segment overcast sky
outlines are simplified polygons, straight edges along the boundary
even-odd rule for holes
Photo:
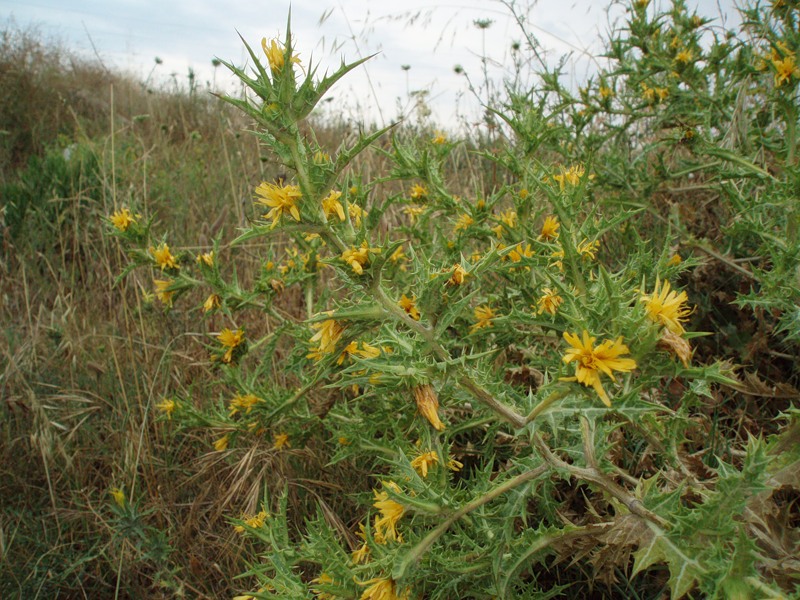
[[[350,61],[379,51],[378,55],[332,90],[333,102],[326,108],[354,118],[365,114],[377,122],[390,122],[401,112],[414,115],[412,92],[426,89],[434,120],[454,127],[456,114],[478,115],[477,102],[467,91],[467,79],[453,70],[460,64],[476,86],[484,80],[481,54],[491,59],[487,64],[488,76],[499,79],[512,63],[511,42],[522,40],[522,33],[499,0],[461,0],[457,2],[410,0],[294,0],[291,5],[295,47],[305,65],[311,57],[324,67],[336,68],[342,58]],[[284,36],[289,0],[229,0],[225,3],[199,0],[0,0],[0,18],[23,29],[33,25],[46,37],[56,38],[81,55],[94,56],[96,52],[105,64],[133,72],[144,81],[155,65],[155,56],[164,62],[155,68],[152,81],[165,85],[173,74],[185,86],[189,69],[193,68],[201,84],[221,88],[232,85],[224,66],[215,70],[210,63],[215,56],[243,66],[245,59],[237,31],[255,48],[263,37]],[[600,47],[600,38],[624,12],[619,3],[607,12],[606,3],[589,0],[516,0],[518,8],[529,29],[553,61],[571,52],[567,78],[579,83],[592,68]],[[717,17],[721,14],[716,0],[688,0],[702,16]],[[729,29],[738,22],[731,0],[719,0]],[[491,19],[488,29],[480,29],[474,21]]]

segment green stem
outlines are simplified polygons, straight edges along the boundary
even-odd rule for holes
[[[530,423],[533,421],[556,401],[563,398],[568,395],[569,391],[568,389],[561,389],[553,392],[544,399],[536,406],[532,410],[525,419],[526,424]]]
[[[533,469],[525,472],[499,485],[492,490],[470,502],[454,512],[405,554],[404,558],[393,568],[392,578],[398,580],[402,578],[408,568],[418,561],[421,557],[449,528],[452,524],[471,512],[513,489],[544,474],[548,469],[547,465],[541,465]]]
[[[437,341],[433,330],[426,327],[421,323],[410,318],[386,293],[380,285],[374,285],[372,289],[376,298],[388,312],[422,337],[435,355],[445,363],[452,364],[451,357],[444,347]],[[493,395],[474,380],[462,367],[458,366],[460,373],[458,379],[459,384],[470,392],[496,414],[516,428],[522,428],[527,424],[524,417],[509,407],[495,399]]]

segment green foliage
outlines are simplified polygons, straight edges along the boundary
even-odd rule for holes
[[[3,217],[3,231],[13,239],[18,237],[22,232],[41,228],[51,233],[63,226],[62,219],[71,211],[65,211],[63,207],[74,202],[90,203],[99,201],[101,197],[98,158],[89,145],[73,144],[65,147],[55,147],[47,151],[44,157],[31,156],[26,169],[21,172],[18,181],[0,185],[0,197],[2,201],[0,212]],[[25,220],[29,213],[35,214],[36,226],[26,225]],[[47,240],[43,239],[38,242],[45,245]]]
[[[273,454],[292,466],[307,452],[323,454],[330,465],[351,465],[374,475],[373,489],[351,489],[352,517],[347,523],[320,497],[315,516],[290,522],[287,491],[279,497],[274,514],[244,529],[259,549],[249,572],[258,582],[257,598],[548,598],[562,593],[561,564],[579,565],[581,575],[570,584],[588,589],[597,581],[657,595],[666,585],[675,599],[699,591],[712,598],[790,594],[798,572],[778,576],[772,566],[782,550],[763,544],[763,506],[776,507],[782,485],[797,490],[796,457],[756,436],[727,442],[703,462],[708,427],[717,427],[706,406],[721,386],[745,389],[727,362],[703,359],[703,334],[686,329],[714,322],[710,290],[695,284],[696,308],[674,282],[711,256],[757,285],[737,298],[739,305],[763,308],[756,315],[767,334],[794,348],[798,257],[795,136],[797,75],[791,67],[798,48],[793,12],[762,8],[746,11],[746,39],[720,31],[677,1],[665,12],[634,1],[625,23],[608,39],[609,66],[575,95],[561,85],[558,70],[541,72],[541,85],[524,92],[509,83],[508,100],[486,108],[505,125],[499,138],[474,154],[505,174],[494,186],[457,187],[447,162],[457,145],[442,138],[396,131],[382,152],[389,165],[372,181],[353,174],[356,157],[387,131],[361,135],[351,148],[323,149],[302,122],[330,87],[363,61],[346,65],[317,82],[313,66],[299,66],[289,26],[284,41],[263,41],[264,60],[248,45],[253,74],[224,62],[248,88],[248,97],[223,99],[255,119],[258,137],[293,173],[292,178],[256,187],[256,219],[231,243],[232,254],[222,258],[218,241],[211,252],[173,255],[138,214],[123,225],[115,212],[109,230],[130,244],[131,267],[155,271],[155,292],[167,310],[195,288],[203,290],[205,315],[223,315],[230,325],[208,340],[209,357],[229,393],[209,408],[178,392],[158,408],[185,430],[213,429],[215,451],[231,455],[267,436]],[[247,284],[236,276],[235,250],[259,240],[260,276]],[[294,288],[302,297],[301,311],[281,312],[279,298]],[[249,311],[273,325],[261,333]],[[745,268],[733,257],[755,255]],[[712,216],[697,212],[712,201]]]

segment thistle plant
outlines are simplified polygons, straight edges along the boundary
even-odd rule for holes
[[[575,97],[545,72],[541,101],[512,90],[506,109],[494,111],[505,128],[501,145],[477,154],[507,175],[488,192],[458,185],[446,167],[455,145],[440,134],[412,137],[387,129],[360,135],[352,145],[321,149],[305,120],[331,86],[364,61],[346,64],[323,78],[296,50],[289,23],[283,40],[263,40],[260,53],[247,44],[251,73],[224,61],[249,90],[243,98],[222,97],[254,119],[254,133],[291,174],[283,181],[253,183],[254,220],[236,239],[192,256],[151,238],[150,227],[124,207],[109,218],[111,229],[131,243],[132,266],[152,269],[154,292],[167,309],[200,289],[199,312],[223,317],[229,325],[207,336],[209,357],[230,393],[212,408],[178,395],[157,405],[161,413],[181,428],[210,429],[209,445],[227,456],[264,438],[278,457],[314,446],[333,464],[349,464],[372,474],[372,489],[354,489],[345,501],[359,518],[348,524],[321,501],[299,530],[289,527],[287,491],[273,490],[261,499],[262,511],[231,517],[237,531],[255,541],[250,574],[258,583],[244,598],[550,598],[561,590],[550,569],[566,560],[581,564],[588,578],[613,586],[626,577],[654,597],[666,586],[677,599],[695,591],[711,597],[780,597],[790,586],[779,572],[780,550],[757,541],[779,487],[796,484],[797,447],[787,441],[798,426],[795,411],[782,415],[786,429],[769,437],[753,435],[728,455],[702,461],[693,454],[700,432],[698,421],[716,386],[739,385],[729,364],[695,359],[700,309],[678,282],[699,261],[683,258],[674,248],[703,247],[677,218],[640,233],[659,208],[628,198],[677,176],[693,158],[716,156],[713,172],[769,191],[790,184],[708,138],[717,101],[732,106],[723,78],[732,64],[754,54],[716,43],[707,57],[698,30],[704,24],[677,2],[670,13],[651,15],[645,1],[630,5],[627,38],[612,38],[609,51],[619,65],[603,74],[600,85]],[[775,41],[768,82],[777,98],[796,85],[792,44]],[[354,172],[354,159],[383,135],[391,169],[370,180]],[[260,277],[246,288],[235,277],[235,249],[259,241]],[[629,131],[658,132],[672,118],[668,139],[644,140],[642,149],[620,147]],[[645,177],[636,164],[669,143],[675,160],[661,159]],[[301,292],[302,305],[285,311],[281,297],[293,288]],[[783,166],[796,175],[794,149],[788,149]],[[762,231],[761,240],[776,253],[780,244]],[[269,320],[269,331],[260,331],[253,313]]]

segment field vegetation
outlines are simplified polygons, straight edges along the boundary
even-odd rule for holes
[[[577,89],[565,86],[561,67],[548,67],[517,3],[502,3],[521,25],[506,81],[480,83],[481,124],[468,132],[448,131],[423,118],[386,127],[356,126],[317,111],[326,93],[362,61],[324,75],[309,63],[288,22],[282,39],[248,40],[249,64],[224,63],[243,81],[241,95],[213,96],[191,77],[184,85],[154,86],[77,58],[32,34],[8,28],[0,42],[0,598],[287,598],[371,600],[530,598],[800,598],[800,168],[797,147],[800,17],[797,1],[781,0],[741,8],[742,28],[732,32],[678,0],[667,7],[634,0],[606,41],[605,66]]]

